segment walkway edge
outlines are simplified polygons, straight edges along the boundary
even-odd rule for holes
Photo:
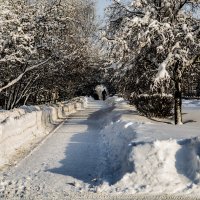
[[[33,153],[39,149],[52,135],[54,135],[55,132],[64,124],[67,119],[66,117],[60,124],[59,124],[51,131],[37,143],[35,145],[27,154],[26,156],[19,160],[17,164],[12,167],[18,167],[21,163],[23,161],[30,157]]]

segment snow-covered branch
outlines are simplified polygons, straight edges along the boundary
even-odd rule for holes
[[[109,20],[107,26],[107,38],[112,38],[112,40],[107,40],[110,52],[110,60],[119,65],[120,67],[112,68],[119,80],[117,84],[125,86],[123,92],[126,90],[138,93],[152,92],[151,87],[153,83],[160,83],[156,86],[162,86],[162,88],[157,87],[157,91],[161,92],[165,89],[174,93],[176,100],[180,105],[181,91],[181,80],[184,73],[185,69],[192,65],[197,57],[199,56],[200,46],[199,28],[200,26],[199,19],[194,16],[195,8],[199,8],[200,3],[199,0],[158,0],[154,1],[150,0],[133,0],[128,2],[127,4],[118,0],[114,0],[112,4],[109,6],[108,13]],[[169,84],[163,85],[165,82],[169,83],[170,78],[173,82],[170,89]],[[137,13],[139,10],[139,16]],[[145,79],[143,75],[146,75]]]
[[[127,6],[123,4],[118,0],[113,0],[114,2],[122,8],[124,9],[129,13],[133,14],[137,16],[140,16],[141,17],[145,15],[145,13],[144,12],[132,10]]]
[[[0,92],[1,92],[6,89],[10,87],[15,84],[22,79],[22,78],[26,73],[39,67],[46,64],[48,62],[53,58],[51,57],[46,60],[36,65],[34,65],[30,67],[26,68],[27,69],[16,78],[11,81],[6,85],[5,86],[0,88]]]

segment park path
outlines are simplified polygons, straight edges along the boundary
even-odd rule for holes
[[[23,199],[27,200],[32,199],[50,200],[55,199],[91,199],[100,200],[125,199],[127,200],[132,199],[136,200],[149,199],[189,199],[173,196],[156,196],[138,195],[140,196],[126,195],[116,196],[101,193],[99,194],[97,189],[101,182],[101,176],[104,170],[107,166],[102,166],[103,155],[100,146],[101,140],[99,132],[101,131],[108,122],[107,121],[114,107],[108,105],[101,101],[97,101],[89,100],[88,107],[84,110],[79,111],[69,116],[60,127],[37,148],[28,156],[20,162],[17,166],[12,168],[9,172],[2,174],[0,188],[0,199],[10,199],[14,200]]]
[[[77,191],[84,189],[84,187],[91,188],[98,184],[99,180],[98,179],[102,167],[99,162],[102,155],[99,147],[100,137],[99,132],[102,128],[102,118],[112,110],[112,106],[109,106],[102,101],[96,101],[90,100],[88,103],[88,107],[84,110],[79,111],[69,116],[59,128],[35,150],[15,167],[8,172],[3,174],[5,180],[13,180],[8,184],[20,194],[19,188],[21,188],[23,194],[28,192],[22,190],[29,188],[29,196],[31,197],[37,196],[37,193],[42,192],[44,195],[45,192],[61,191],[64,193],[71,189]],[[10,193],[9,185],[7,191]]]

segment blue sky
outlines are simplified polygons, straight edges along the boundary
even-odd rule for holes
[[[111,3],[111,0],[97,0],[97,15],[99,15],[101,17],[105,16],[104,15],[104,11],[105,7],[109,4],[110,1]],[[200,10],[197,15],[199,19],[200,15]]]
[[[108,6],[109,0],[97,0],[97,14],[101,16],[102,18],[104,14],[104,9],[106,6],[107,4]]]

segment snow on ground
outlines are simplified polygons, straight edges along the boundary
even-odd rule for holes
[[[200,101],[188,101],[184,100],[184,126],[174,126],[171,120],[164,121],[159,119],[149,120],[145,117],[139,116],[133,107],[129,114],[125,113],[114,123],[112,122],[101,131],[101,134],[104,141],[104,151],[106,152],[110,168],[108,174],[110,175],[109,180],[105,181],[100,190],[101,191],[125,193],[160,193],[199,194],[200,184],[200,134],[199,130],[200,114]],[[115,97],[108,100],[108,102],[116,105],[116,111],[120,107],[122,108],[122,102],[125,103],[122,98]],[[120,102],[119,106],[117,106],[119,101]]]
[[[183,107],[187,107],[192,108],[193,107],[197,108],[200,107],[200,100],[183,100]]]
[[[0,111],[0,170],[7,167],[11,166],[23,157],[29,149],[31,150],[35,146],[52,131],[57,126],[72,113],[73,113],[86,107],[87,103],[87,100],[84,96],[79,98],[75,98],[68,101],[62,102],[55,104],[50,105],[30,106],[22,106],[18,108],[12,110],[8,110]]]
[[[131,196],[137,199],[180,199],[176,197],[168,197],[163,194],[169,194],[197,196],[195,199],[200,199],[199,193],[200,189],[200,135],[199,131],[200,125],[200,105],[198,101],[184,101],[184,125],[180,126],[174,126],[171,119],[164,120],[158,119],[148,119],[138,114],[134,107],[129,105],[121,98],[113,97],[107,99],[107,103],[100,101],[95,101],[90,98],[88,100],[88,108],[84,111],[80,111],[70,116],[58,130],[34,152],[20,163],[14,168],[7,172],[3,172],[0,177],[0,199],[45,199],[75,199],[79,197],[82,199],[102,199],[109,194],[124,194],[118,199],[129,199],[124,196],[130,194],[134,195],[138,194],[143,196]],[[162,196],[149,198],[144,195],[151,195],[158,194]],[[89,198],[90,195],[95,193],[97,196],[93,198]],[[85,193],[85,198],[80,196]],[[112,199],[111,196],[107,199]],[[116,196],[112,198],[117,199]]]

